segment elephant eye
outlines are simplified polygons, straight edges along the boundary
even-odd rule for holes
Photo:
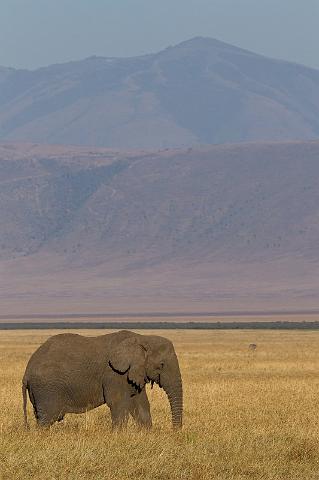
[[[164,362],[160,362],[160,367],[163,368],[164,364]]]

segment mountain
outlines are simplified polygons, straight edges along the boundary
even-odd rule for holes
[[[291,308],[318,308],[319,288],[319,141],[305,142],[249,143],[156,151],[122,151],[103,148],[51,146],[9,143],[0,145],[0,304],[2,313],[89,311],[190,311]]]
[[[262,140],[314,139],[319,137],[319,71],[296,64],[270,59],[209,38],[195,38],[157,53],[133,58],[112,58],[92,57],[81,61],[51,66],[32,71],[0,68],[0,140],[14,140],[46,143],[103,146],[112,148],[149,149]]]

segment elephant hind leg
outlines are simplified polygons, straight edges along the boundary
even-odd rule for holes
[[[64,413],[60,407],[54,399],[54,394],[45,391],[39,388],[31,388],[30,393],[30,399],[33,405],[34,413],[37,423],[38,427],[48,427],[52,425],[55,421],[62,421],[64,417]]]
[[[44,414],[39,414],[37,418],[37,426],[43,428],[49,428],[54,422],[54,420],[48,416]]]
[[[37,423],[39,427],[48,427],[52,425],[53,423],[58,422],[62,422],[64,419],[64,414],[56,410],[49,407],[45,408],[41,408],[41,405],[37,412]]]

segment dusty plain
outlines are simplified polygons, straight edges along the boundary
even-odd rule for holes
[[[29,403],[30,431],[23,431],[21,380],[29,355],[49,336],[60,332],[54,330],[0,331],[0,480],[15,479],[132,479],[196,479],[240,480],[244,479],[283,480],[314,480],[319,478],[319,331],[262,331],[246,330],[218,331],[170,330],[153,332],[173,339],[179,358],[184,384],[184,426],[181,432],[171,432],[169,405],[164,393],[157,387],[149,391],[154,427],[150,432],[139,431],[132,422],[126,431],[112,433],[108,408],[104,406],[82,415],[69,415],[63,424],[54,425],[48,432],[36,428]],[[79,330],[75,332],[87,335],[106,334],[105,330]],[[257,343],[257,349],[251,352],[248,347],[250,343]]]

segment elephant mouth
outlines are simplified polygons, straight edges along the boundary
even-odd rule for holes
[[[147,377],[148,381],[151,385],[151,389],[153,389],[154,385],[154,384],[158,384],[161,389],[162,387],[160,379],[160,374],[159,374],[154,378]]]

